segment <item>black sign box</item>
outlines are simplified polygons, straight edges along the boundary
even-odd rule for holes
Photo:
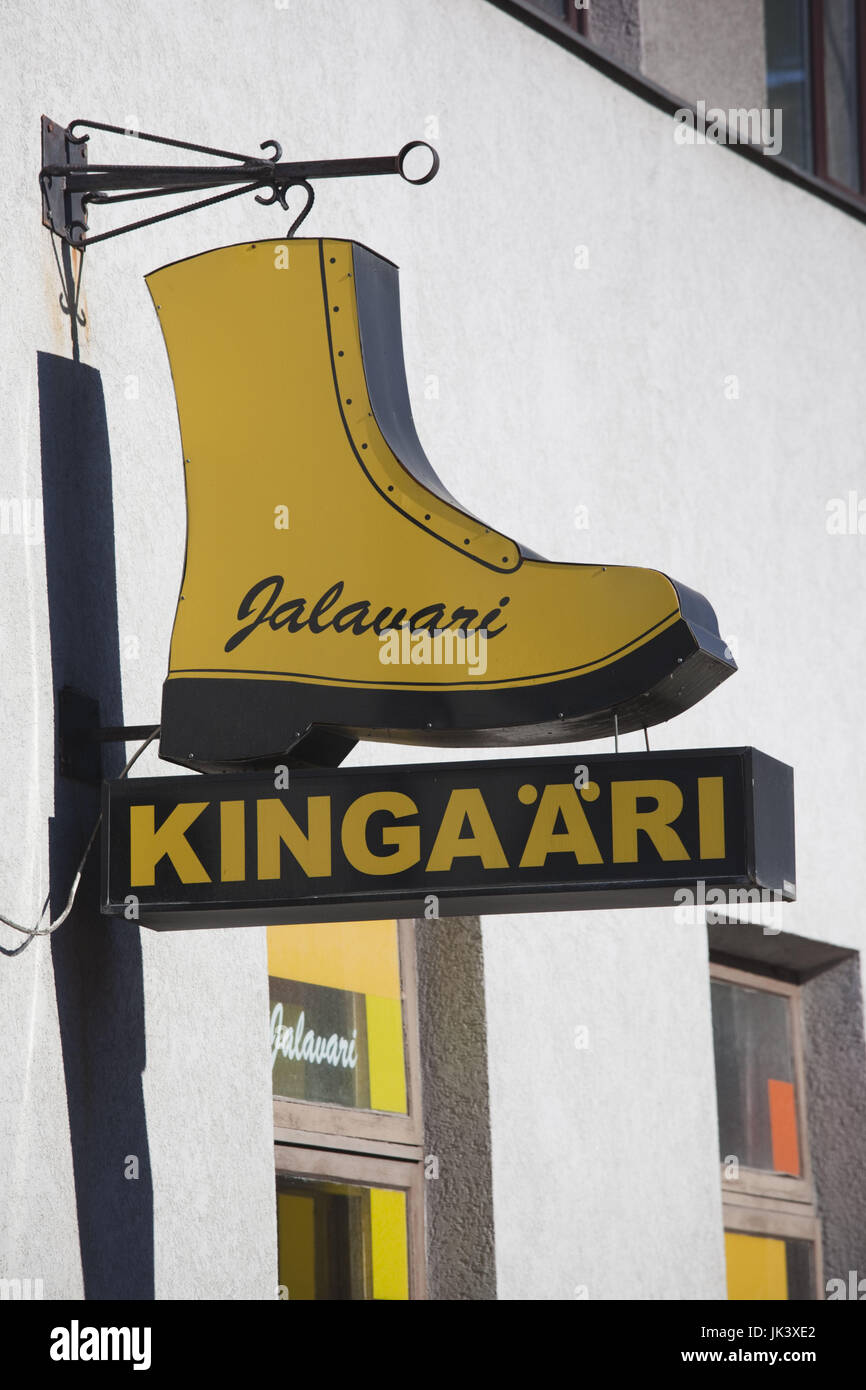
[[[102,912],[158,928],[199,927],[655,906],[687,902],[690,891],[700,904],[709,888],[723,888],[731,902],[795,898],[793,769],[752,748],[735,748],[330,769],[299,770],[114,781],[103,785]]]

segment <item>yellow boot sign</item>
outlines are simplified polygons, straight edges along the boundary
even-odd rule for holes
[[[666,721],[704,697],[737,669],[707,599],[658,571],[598,562],[552,563],[467,511],[443,485],[424,453],[412,419],[403,360],[397,270],[391,262],[351,240],[297,239],[226,246],[164,267],[146,277],[168,349],[180,423],[188,519],[186,555],[163,694],[160,755],[205,773],[255,769],[267,763],[338,765],[359,739],[449,747],[536,745],[611,736]],[[478,463],[458,455],[444,459],[448,478],[477,475]],[[526,491],[537,485],[526,468]]]
[[[793,777],[790,767],[750,748],[686,752],[533,759],[332,770],[291,770],[280,764],[269,773],[124,780],[104,784],[103,912],[159,928],[350,920],[657,905],[689,901],[712,903],[755,901],[770,893],[788,901],[795,895]]]

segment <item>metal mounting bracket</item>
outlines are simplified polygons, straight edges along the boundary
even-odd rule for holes
[[[42,170],[40,174],[40,184],[42,196],[42,224],[54,232],[70,245],[78,245],[84,238],[87,217],[84,191],[70,191],[67,177],[46,176],[46,168],[63,167],[80,172],[87,169],[87,136],[76,138],[66,129],[44,115],[41,119],[42,149]]]
[[[60,690],[58,696],[58,726],[61,776],[97,785],[103,778],[101,744],[108,742],[123,742],[143,740],[149,736],[158,725],[158,720],[149,725],[99,727],[99,700],[68,686]]]
[[[306,202],[286,234],[292,236],[311,209],[315,197],[311,179],[397,174],[412,185],[430,182],[440,166],[437,151],[425,141],[410,141],[394,156],[282,163],[282,146],[275,140],[265,140],[259,148],[273,147],[270,158],[255,157],[93,121],[75,120],[67,128],[42,116],[42,166],[40,173],[43,224],[73,247],[79,248],[258,189],[268,190],[267,196],[256,193],[256,201],[268,205],[277,202],[288,212],[286,196],[290,188],[300,187],[307,193]],[[76,128],[102,131],[235,161],[221,166],[89,165],[87,151],[88,134],[76,135]],[[88,205],[130,201],[225,187],[229,190],[95,235],[88,234]],[[406,172],[407,157],[417,149],[426,149],[431,157],[430,168],[414,178]]]

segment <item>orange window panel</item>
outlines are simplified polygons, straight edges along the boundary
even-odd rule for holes
[[[799,1176],[801,1172],[797,1128],[797,1120],[794,1087],[792,1083],[773,1079],[768,1079],[768,1093],[773,1161],[773,1166],[776,1171]]]

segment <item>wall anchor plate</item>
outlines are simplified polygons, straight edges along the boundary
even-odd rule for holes
[[[68,192],[66,175],[47,173],[49,169],[62,167],[87,170],[87,137],[75,138],[63,126],[43,115],[41,119],[42,145],[42,170],[40,174],[40,183],[42,194],[42,224],[73,246],[83,245],[86,237],[87,216],[84,192]]]

